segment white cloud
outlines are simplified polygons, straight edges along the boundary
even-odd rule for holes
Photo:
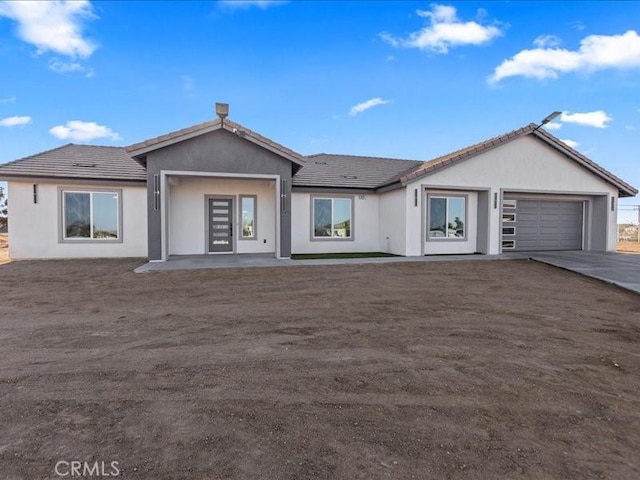
[[[553,48],[557,47],[561,44],[561,40],[557,37],[553,35],[542,35],[533,40],[534,45],[539,48]]]
[[[569,139],[561,139],[561,141],[570,147],[574,149],[576,149],[579,145],[579,143],[573,140]]]
[[[386,100],[379,97],[373,98],[360,103],[352,107],[349,112],[349,115],[354,116],[360,113],[377,106],[388,104],[390,103],[390,100]]]
[[[0,120],[0,126],[10,128],[16,126],[23,126],[28,124],[32,122],[32,118],[28,116],[11,116],[13,117],[8,117]]]
[[[10,96],[12,97],[0,98],[0,104],[4,104],[15,103],[16,101],[16,97],[14,96]]]
[[[620,35],[591,35],[584,38],[580,43],[579,49],[575,51],[548,46],[522,50],[511,58],[504,61],[495,69],[489,80],[492,84],[513,76],[523,76],[541,80],[546,79],[556,79],[560,74],[577,71],[590,72],[607,69],[623,69],[640,68],[640,36],[635,30],[630,30]]]
[[[83,73],[85,77],[89,78],[94,76],[95,74],[94,70],[90,67],[87,67],[79,63],[75,62],[67,62],[54,58],[50,60],[48,65],[49,69],[56,73],[64,74],[65,73]]]
[[[253,7],[256,7],[263,10],[273,6],[276,6],[288,3],[288,1],[284,0],[219,0],[218,4],[224,8],[233,9],[245,9]]]
[[[49,131],[52,135],[60,139],[66,140],[67,139],[77,141],[89,141],[101,138],[108,138],[114,141],[122,139],[118,133],[105,126],[92,122],[87,122],[76,120],[67,122],[65,125],[59,125],[52,128]]]
[[[406,38],[398,38],[386,33],[379,34],[381,38],[395,47],[417,48],[443,54],[448,52],[449,48],[462,45],[480,45],[488,43],[494,38],[501,35],[502,31],[494,25],[483,25],[475,21],[464,22],[459,20],[455,8],[451,6],[434,4],[430,11],[416,10],[419,16],[428,20],[428,25],[417,31],[412,33]],[[487,13],[482,10],[478,10],[479,16],[483,17]]]
[[[53,0],[49,1],[7,1],[0,3],[0,15],[12,19],[18,23],[18,36],[24,41],[37,47],[38,54],[49,51],[75,58],[87,58],[97,49],[96,45],[82,35],[83,24],[86,19],[95,18],[92,5],[87,0],[72,1]]]
[[[546,124],[543,127],[549,130],[559,130],[562,126],[562,124],[560,123],[555,122],[551,122]]]
[[[583,126],[589,126],[597,128],[606,128],[609,122],[613,120],[607,113],[601,110],[583,113],[576,113],[572,114],[568,112],[563,112],[560,117],[560,120],[565,123],[571,123]]]

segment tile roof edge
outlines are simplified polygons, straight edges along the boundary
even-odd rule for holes
[[[576,158],[589,169],[595,170],[595,172],[615,186],[620,190],[626,190],[625,193],[637,195],[638,189],[629,184],[585,155],[571,147],[555,136],[545,130],[537,129],[532,132],[534,135],[547,143],[552,142],[554,147],[563,151],[568,155]]]
[[[416,179],[421,178],[441,169],[455,164],[466,159],[470,158],[528,134],[532,133],[538,126],[531,123],[527,125],[503,134],[495,136],[490,138],[437,157],[426,161],[405,174],[399,179],[403,184]]]
[[[306,158],[310,158],[322,156],[347,157],[353,157],[365,159],[385,160],[396,161],[401,161],[424,162],[419,159],[413,159],[392,157],[370,156],[364,155],[346,154],[328,153],[324,152],[303,156]]]
[[[210,121],[204,122],[146,140],[124,147],[127,152],[135,158],[157,149],[210,132],[216,131],[221,129],[231,133],[243,132],[245,136],[249,137],[253,142],[264,148],[282,156],[301,165],[305,163],[304,156],[244,126],[229,119],[223,121],[217,119]]]
[[[218,126],[222,123],[219,118],[216,120],[211,120],[199,123],[194,125],[169,132],[165,134],[156,136],[124,147],[127,152],[130,153],[160,144],[164,142],[176,139],[191,133],[196,133],[209,128]]]
[[[68,147],[77,145],[72,143],[68,143],[63,145],[34,154],[30,155],[14,160],[4,163],[0,164],[0,168],[30,159],[35,157],[53,152]]]

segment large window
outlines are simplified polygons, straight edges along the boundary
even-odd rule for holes
[[[111,241],[117,241],[121,239],[120,224],[120,193],[116,191],[84,191],[62,190],[62,239],[70,241],[80,240]]]
[[[313,230],[312,235],[314,239],[351,239],[353,234],[352,229],[352,199],[341,197],[328,198],[324,197],[314,197],[312,201],[312,207],[313,213],[312,226]]]
[[[256,196],[250,196],[240,195],[241,225],[241,234],[240,239],[257,239],[256,224],[256,209],[257,201]]]
[[[466,196],[450,196],[428,195],[428,238],[433,240],[442,239],[454,239],[461,240],[466,238]]]

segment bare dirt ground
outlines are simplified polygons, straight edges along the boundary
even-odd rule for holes
[[[618,242],[617,247],[617,251],[623,253],[640,253],[640,243],[636,242]]]
[[[129,271],[139,263],[131,260],[15,262],[0,266],[0,476],[4,479],[58,478],[53,470],[58,461],[105,462],[107,474],[114,460],[123,479],[640,479],[640,297],[591,279],[529,261],[479,261],[190,271],[135,275]]]
[[[7,234],[0,234],[0,264],[3,264],[8,262],[9,260],[8,249],[8,238]]]

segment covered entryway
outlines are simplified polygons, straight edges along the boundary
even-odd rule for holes
[[[208,253],[229,253],[233,252],[233,198],[221,197],[207,198],[208,228],[207,236],[208,238]]]
[[[526,199],[505,197],[502,207],[502,251],[540,251],[583,250],[583,232],[584,202],[546,199]]]
[[[166,261],[170,255],[235,254],[271,254],[278,258],[291,256],[291,218],[290,197],[292,176],[306,163],[301,155],[228,119],[226,105],[222,104],[215,109],[220,119],[196,125],[136,144],[128,148],[128,152],[147,169],[148,255],[151,261]],[[227,198],[225,205],[214,205],[219,212],[211,212],[208,198]]]

